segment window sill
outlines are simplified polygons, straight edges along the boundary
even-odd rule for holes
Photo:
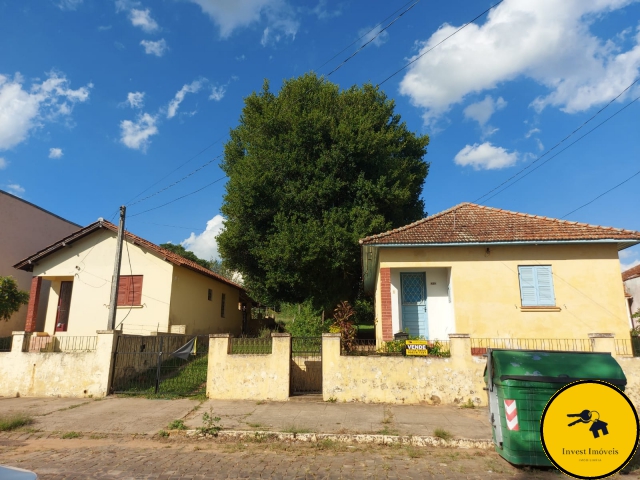
[[[552,306],[530,306],[526,307],[520,307],[520,311],[523,312],[559,312],[562,310],[560,307]]]
[[[144,307],[144,305],[120,305],[115,308],[119,309],[139,309]]]

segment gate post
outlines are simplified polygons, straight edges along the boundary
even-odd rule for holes
[[[333,396],[332,381],[332,374],[335,375],[340,373],[341,350],[341,333],[322,333],[322,352],[323,356],[322,367],[322,386],[323,400],[327,401]]]
[[[113,378],[116,356],[116,347],[119,334],[119,330],[97,330],[97,341],[95,354],[97,360],[96,364],[103,366],[102,372],[101,372],[104,382],[100,388],[104,396],[109,395]]]
[[[283,376],[287,380],[285,381],[277,383],[282,387],[282,391],[276,393],[277,398],[282,398],[287,399],[290,395],[291,367],[291,334],[287,333],[271,333],[272,341],[272,353],[274,361],[274,370]]]

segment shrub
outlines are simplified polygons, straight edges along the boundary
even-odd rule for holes
[[[345,350],[350,351],[352,350],[357,331],[353,324],[351,318],[355,315],[355,311],[348,301],[342,301],[334,310],[334,322],[330,327],[330,331],[341,334],[342,343]]]
[[[184,430],[188,428],[185,425],[183,420],[175,420],[171,422],[170,423],[167,427],[170,430]]]
[[[329,328],[332,321],[329,319],[323,321],[322,316],[322,311],[314,309],[310,300],[308,300],[303,303],[295,305],[291,304],[283,304],[282,309],[283,313],[286,312],[292,315],[291,320],[287,322],[285,328],[292,336],[307,337],[319,336],[323,333],[329,332]]]
[[[203,427],[199,427],[198,430],[201,434],[207,434],[217,436],[218,432],[223,428],[218,422],[220,422],[221,418],[214,415],[212,406],[208,412],[203,413]]]

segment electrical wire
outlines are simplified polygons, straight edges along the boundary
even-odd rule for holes
[[[221,177],[214,181],[198,189],[187,194],[183,195],[163,204],[137,213],[129,216],[130,218],[161,208],[170,204],[199,192],[226,178],[226,174],[225,176]]]
[[[405,10],[395,18],[386,26],[374,35],[370,40],[365,43],[357,50],[336,67],[332,71],[327,74],[327,77],[331,76],[334,73],[355,56],[368,45],[374,41],[375,39],[392,25],[421,1],[417,0]]]
[[[574,145],[623,111],[631,105],[640,99],[640,95],[619,110],[604,120],[593,128],[558,152],[531,170],[515,180],[485,200],[483,204],[511,187],[556,157]],[[525,168],[529,168],[532,164]]]
[[[132,268],[130,255],[128,247],[128,243],[124,237],[123,239],[127,250],[128,264],[129,262],[130,272],[130,276],[133,277]],[[119,324],[118,327],[121,327],[124,322],[126,319],[130,314],[133,308],[133,299],[128,312]],[[133,278],[131,280],[131,284],[133,291],[133,296],[135,299],[135,286],[134,288],[135,283],[133,282]],[[115,330],[118,330],[117,326]]]
[[[406,64],[401,68],[386,78],[381,82],[377,84],[377,88],[385,83],[390,79],[414,63],[425,55],[430,52],[465,28],[483,16],[494,8],[501,4],[505,0],[501,0],[496,3],[466,23],[441,41]]]
[[[498,185],[472,202],[477,203],[485,197],[495,191],[515,178],[528,169],[555,149],[578,132],[607,108],[637,83],[640,79],[640,77],[638,77],[615,97],[611,100],[588,119],[548,150],[526,166]]]
[[[633,178],[640,175],[640,170],[632,175],[622,182],[613,187],[592,199],[592,200],[575,209],[561,217],[563,219],[570,215],[587,206],[591,204],[600,198],[628,182]]]

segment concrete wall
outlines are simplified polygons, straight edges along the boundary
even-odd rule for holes
[[[2,230],[0,237],[0,276],[12,276],[17,282],[20,289],[29,291],[32,277],[30,273],[14,269],[13,265],[32,254],[76,231],[81,227],[36,206],[0,190],[0,223]],[[0,320],[0,337],[6,337],[11,336],[11,332],[24,330],[27,311],[26,304],[6,322]],[[41,295],[41,311],[43,311],[47,301],[46,296]],[[39,323],[43,324],[44,318],[38,318]]]
[[[236,288],[183,267],[175,266],[173,274],[173,286],[171,295],[170,320],[170,325],[186,325],[186,334],[230,333],[238,336],[242,329],[242,311],[238,310],[238,304],[240,300],[240,291]],[[221,318],[221,301],[223,292],[225,296],[225,316]],[[212,298],[208,301],[208,289],[212,289]],[[250,311],[248,307],[246,315],[250,316]]]
[[[107,328],[107,320],[116,244],[116,234],[104,228],[41,260],[34,268],[33,275],[41,276],[51,281],[44,331],[50,334],[54,334],[60,284],[62,280],[74,281],[67,332],[56,334],[77,336],[94,335],[96,330]],[[127,333],[146,334],[157,331],[164,332],[168,331],[173,265],[163,260],[154,254],[135,245],[129,244],[124,248],[120,275],[143,275],[143,280],[141,306],[129,307],[117,307],[116,326],[126,317],[123,329]]]
[[[97,332],[98,337],[96,350],[89,352],[42,353],[22,353],[23,332],[16,332],[13,339],[12,352],[0,353],[0,397],[35,397],[40,396],[85,397],[90,395],[94,397],[102,397],[107,394],[115,341],[114,332]]]
[[[612,332],[619,338],[627,338],[630,326],[620,273],[616,246],[612,244],[565,245],[491,246],[488,254],[484,247],[380,248],[378,268],[391,268],[393,272],[421,269],[442,268],[451,269],[451,286],[454,293],[452,314],[455,318],[456,332],[467,332],[477,338],[586,338],[588,333],[601,331]],[[552,269],[557,309],[527,309],[521,307],[518,271],[518,265],[551,265]],[[446,330],[452,321],[448,316],[429,314],[429,323],[440,331]],[[382,311],[379,279],[376,290],[376,337],[380,340]]]
[[[267,355],[246,355],[230,354],[229,345],[230,334],[216,334],[210,336],[206,397],[213,399],[248,400],[285,400],[289,399],[290,385],[291,338],[289,334],[272,334],[272,353]]]
[[[334,399],[340,402],[388,403],[397,404],[461,404],[470,400],[477,405],[487,405],[487,397],[483,389],[484,385],[483,374],[486,362],[485,357],[471,357],[469,338],[451,338],[451,358],[386,356],[340,356],[340,334],[323,334],[323,396],[324,400]]]

